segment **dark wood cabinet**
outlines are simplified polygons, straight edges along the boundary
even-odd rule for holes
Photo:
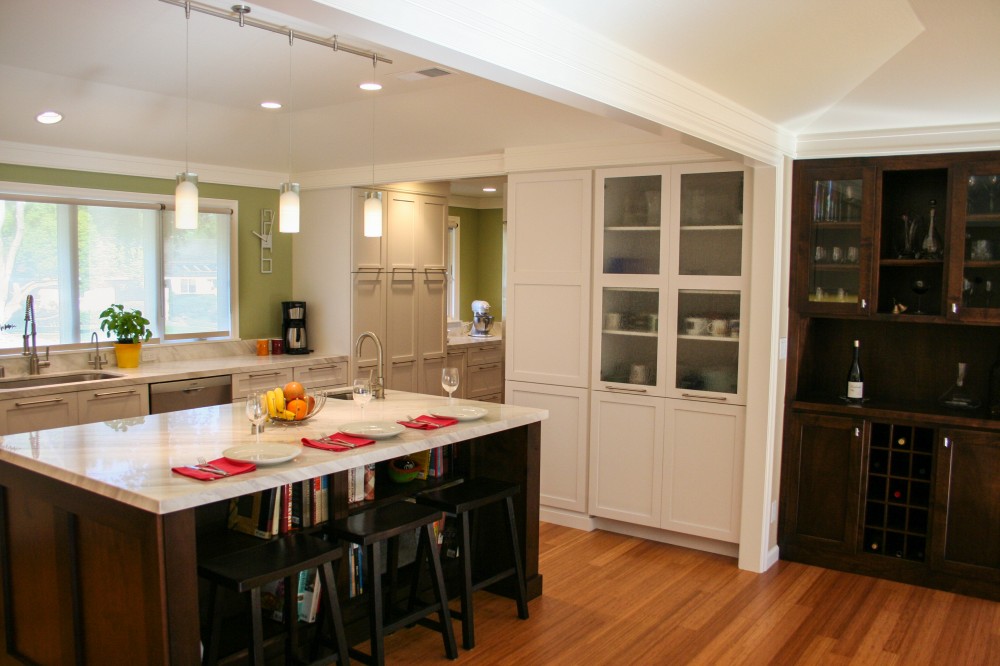
[[[1000,346],[1000,152],[796,161],[794,165],[789,330],[779,543],[783,558],[1000,599],[1000,422],[990,418],[987,406],[989,374]],[[853,341],[859,339],[866,394],[862,405],[844,401]],[[959,363],[965,366],[963,389],[973,404],[957,406],[942,399],[959,376]]]

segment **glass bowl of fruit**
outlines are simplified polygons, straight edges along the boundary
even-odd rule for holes
[[[307,393],[302,385],[297,382],[290,382],[284,386],[267,391],[266,398],[270,423],[286,426],[291,425],[299,425],[307,421],[320,412],[325,404],[327,397],[325,392]]]

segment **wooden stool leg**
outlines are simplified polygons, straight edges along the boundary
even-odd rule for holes
[[[221,628],[221,619],[222,615],[218,595],[218,586],[214,583],[210,583],[209,590],[208,607],[211,613],[209,634],[205,640],[203,663],[209,666],[216,666],[218,659],[218,647]]]
[[[421,565],[426,555],[426,548],[424,539],[418,537],[416,555],[412,581],[410,587],[408,604],[406,610],[411,611],[416,608],[418,598],[422,568]]]
[[[433,524],[429,523],[423,526],[421,538],[427,539],[427,549],[434,579],[434,587],[436,599],[440,607],[439,620],[442,627],[445,650],[448,659],[457,659],[458,655],[457,647],[454,635],[448,603],[448,598],[444,583],[443,572],[438,554],[438,550],[433,542]],[[421,565],[417,561],[416,566]]]
[[[398,565],[399,537],[392,537],[388,540],[387,563],[388,587],[385,600],[383,624],[390,624],[394,615],[398,576]]]
[[[384,644],[383,605],[383,593],[379,568],[382,550],[381,542],[375,541],[369,548],[370,557],[367,565],[368,588],[367,592],[370,596],[369,606],[370,641],[372,662],[379,666],[384,666],[385,660]]]
[[[529,618],[525,581],[520,554],[519,542],[514,510],[513,498],[508,496],[506,500],[506,510],[505,515],[509,533],[515,572],[516,598],[519,618],[523,620]]]
[[[263,635],[261,597],[261,592],[259,587],[255,587],[250,590],[251,600],[251,645],[249,650],[250,656],[250,663],[256,666],[264,666],[263,643]]]
[[[460,595],[463,647],[468,650],[473,649],[475,645],[474,628],[473,597],[472,565],[470,517],[469,512],[463,512],[457,522],[457,528],[460,532],[460,558],[462,566],[462,574]]]
[[[331,619],[337,646],[337,652],[340,666],[345,666],[349,663],[348,648],[333,570],[330,562],[325,562],[321,567],[321,572],[323,584],[323,589],[322,593],[325,600],[327,613]]]

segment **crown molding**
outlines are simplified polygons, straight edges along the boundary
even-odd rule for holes
[[[502,197],[478,197],[460,196],[451,194],[448,201],[449,207],[458,207],[479,210],[502,209],[504,205]]]
[[[796,159],[928,153],[1000,150],[1000,124],[979,124],[973,125],[901,128],[830,133],[802,134],[797,138]]]

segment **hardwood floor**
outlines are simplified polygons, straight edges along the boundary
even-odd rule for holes
[[[739,570],[731,558],[599,531],[589,533],[542,523],[540,569],[544,577],[544,596],[529,603],[530,620],[517,620],[514,602],[480,591],[475,598],[477,647],[470,651],[460,650],[458,663],[470,666],[494,664],[906,664],[1000,665],[1000,603],[783,561],[762,575]],[[386,640],[387,662],[394,665],[446,663],[439,633],[419,627],[398,632]]]

